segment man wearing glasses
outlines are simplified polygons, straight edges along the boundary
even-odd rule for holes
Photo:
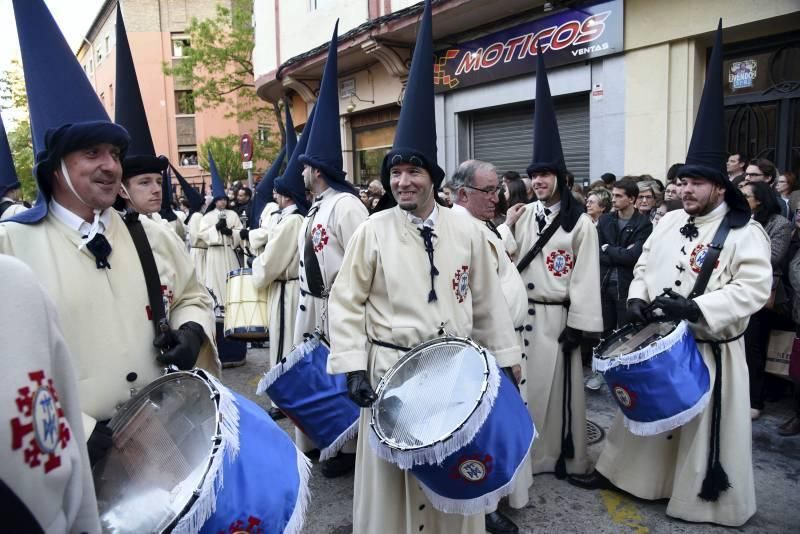
[[[757,182],[767,182],[772,187],[777,176],[777,169],[773,163],[769,160],[764,158],[758,158],[750,161],[745,170],[743,184],[747,184]],[[783,200],[776,190],[775,195],[781,208],[781,215],[787,218],[790,218],[788,205]]]

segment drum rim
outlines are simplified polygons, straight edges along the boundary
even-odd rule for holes
[[[592,357],[602,360],[607,360],[611,358],[605,358],[600,355],[603,349],[607,348],[612,343],[621,335],[631,331],[639,331],[655,323],[651,322],[644,325],[640,323],[629,323],[619,328],[614,330],[606,337],[601,339],[599,343],[592,348]],[[671,335],[680,325],[681,321],[661,321],[661,323],[671,323],[673,326],[670,332]],[[644,349],[638,349],[637,352]]]
[[[226,281],[232,278],[244,275],[252,275],[252,268],[243,267],[243,268],[236,269],[231,271],[228,271],[226,275]]]
[[[373,432],[381,444],[398,451],[414,451],[434,447],[438,444],[447,442],[463,428],[479,408],[487,392],[489,385],[490,368],[487,349],[481,346],[469,338],[454,336],[441,336],[422,343],[414,347],[396,362],[381,379],[375,391],[378,399],[370,406],[371,417],[369,422]],[[428,347],[441,343],[448,344],[456,342],[472,347],[481,357],[483,365],[483,377],[479,394],[471,411],[449,434],[424,445],[416,446],[402,446],[385,436],[376,422],[376,415],[379,402],[390,380],[406,362]]]
[[[220,392],[209,377],[207,372],[199,367],[189,371],[170,369],[165,369],[165,373],[138,391],[135,397],[131,399],[121,407],[109,422],[109,427],[113,428],[123,423],[122,418],[134,412],[134,406],[138,407],[142,402],[133,403],[134,400],[140,401],[148,394],[162,385],[172,381],[188,378],[200,380],[207,388],[216,407],[215,414],[215,431],[212,437],[212,446],[205,463],[205,469],[203,475],[184,506],[170,521],[161,532],[168,532],[172,530],[191,508],[198,499],[205,480],[209,475],[213,460],[217,454],[222,454],[221,423],[221,413],[219,408]]]

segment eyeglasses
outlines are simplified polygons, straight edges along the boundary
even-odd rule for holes
[[[750,177],[765,176],[763,173],[744,173],[745,177]]]
[[[488,195],[499,194],[504,188],[500,186],[485,188],[478,188],[473,186],[465,185],[463,187],[473,190],[481,192]]]
[[[655,197],[651,195],[639,195],[637,198],[640,200],[654,200]]]

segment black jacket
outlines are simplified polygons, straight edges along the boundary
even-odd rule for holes
[[[627,298],[628,288],[633,279],[633,268],[642,252],[643,245],[652,232],[653,227],[648,217],[635,210],[632,216],[624,228],[620,231],[618,223],[619,218],[616,212],[602,215],[597,224],[600,249],[601,288],[605,290],[608,286],[612,271],[616,268],[619,292],[617,298]],[[608,245],[603,251],[604,245]]]

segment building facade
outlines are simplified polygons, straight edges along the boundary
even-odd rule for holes
[[[162,64],[174,64],[181,61],[185,48],[192,45],[186,30],[193,16],[199,19],[214,17],[216,6],[221,0],[114,0],[107,0],[102,6],[77,52],[78,59],[110,116],[114,117],[116,22],[116,10],[121,6],[142,96],[156,152],[167,157],[193,185],[208,184],[211,178],[198,166],[198,149],[208,138],[247,133],[255,136],[259,130],[257,121],[243,122],[225,116],[230,109],[224,106],[213,109],[195,110],[191,86],[163,73]],[[235,106],[235,97],[230,101]]]
[[[439,163],[449,175],[462,160],[477,158],[493,162],[500,171],[523,171],[531,159],[535,79],[535,42],[543,46],[568,167],[579,183],[589,183],[605,172],[652,175],[663,180],[668,167],[685,157],[703,84],[711,40],[718,18],[722,17],[726,50],[726,114],[730,150],[773,159],[781,169],[800,171],[800,35],[800,4],[795,0],[730,1],[648,0],[569,1],[489,0],[433,0],[433,26],[437,60],[435,77]],[[296,124],[302,124],[315,99],[330,33],[339,18],[339,87],[345,169],[353,182],[362,184],[378,176],[381,159],[392,142],[422,3],[410,0],[255,0],[256,45],[254,55],[256,85],[260,97],[271,102],[286,97],[291,103]]]

